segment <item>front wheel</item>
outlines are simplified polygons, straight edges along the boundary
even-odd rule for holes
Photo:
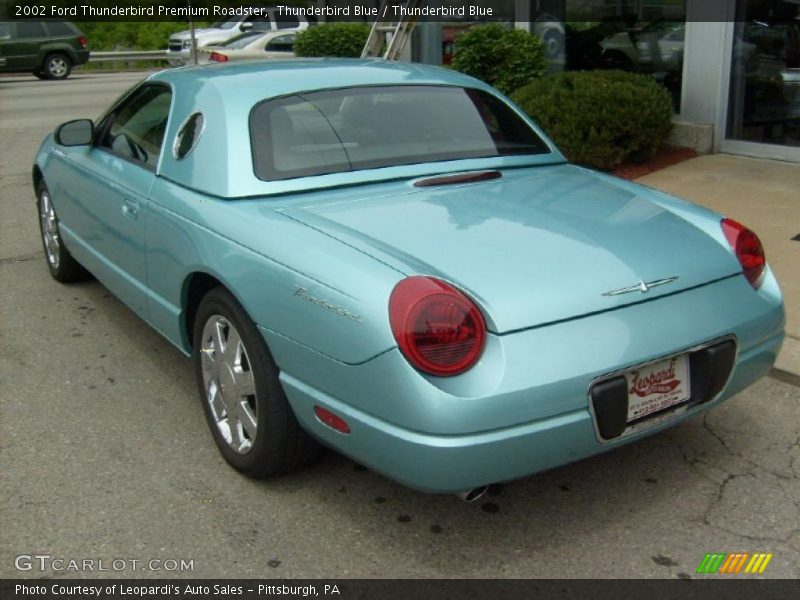
[[[67,78],[71,72],[72,64],[69,57],[61,53],[52,53],[46,57],[42,68],[42,72],[45,78],[56,80],[62,80]]]
[[[266,345],[255,325],[235,298],[223,288],[216,288],[206,295],[199,306],[194,326],[194,359],[200,395],[207,421],[219,450],[230,465],[251,477],[266,477],[293,471],[314,459],[319,451],[318,445],[299,425],[278,379],[278,370]]]
[[[39,185],[37,207],[42,241],[48,268],[53,278],[60,282],[66,283],[80,280],[86,278],[86,272],[83,268],[73,257],[63,244],[59,226],[59,221],[52,203],[51,196],[46,186],[43,182]]]

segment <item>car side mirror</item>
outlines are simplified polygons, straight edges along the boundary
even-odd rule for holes
[[[56,143],[63,146],[77,146],[88,145],[92,143],[94,132],[94,127],[93,122],[89,119],[80,119],[67,122],[59,126],[56,130],[54,136]]]
[[[245,22],[240,25],[240,29],[241,31],[245,31],[253,29],[254,26],[252,22]]]

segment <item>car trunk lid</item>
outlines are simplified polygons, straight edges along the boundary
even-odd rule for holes
[[[450,281],[475,299],[484,309],[490,330],[500,334],[612,309],[670,294],[735,274],[741,269],[728,250],[706,233],[647,197],[646,188],[640,192],[570,165],[515,171],[505,171],[502,178],[466,184],[415,187],[408,182],[386,184],[385,191],[343,200],[341,196],[278,209],[289,216],[337,238],[409,274],[428,274]]]

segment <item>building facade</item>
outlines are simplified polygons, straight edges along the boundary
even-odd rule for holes
[[[494,8],[491,19],[506,22],[540,35],[545,44],[551,71],[617,68],[650,74],[672,93],[675,114],[674,143],[706,152],[723,152],[800,162],[800,0],[474,0],[470,3]],[[424,22],[415,38],[413,59],[437,64],[449,62],[453,39],[469,22]],[[448,0],[448,6],[459,0]]]
[[[677,142],[705,151],[725,152],[800,162],[800,0],[515,0],[514,7],[516,26],[544,35],[553,70],[613,67],[649,73],[670,91],[674,99]],[[559,24],[564,37],[558,38]]]

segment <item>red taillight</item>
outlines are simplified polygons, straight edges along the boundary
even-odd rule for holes
[[[761,285],[761,278],[766,266],[765,254],[761,242],[755,233],[739,223],[731,219],[726,218],[721,221],[721,226],[724,234],[742,267],[744,276],[755,289]]]
[[[319,406],[314,406],[314,411],[316,416],[322,423],[335,430],[341,433],[348,434],[350,433],[350,428],[345,420],[326,409]]]
[[[429,374],[440,376],[451,376],[465,372],[475,364],[483,350],[486,333],[486,326],[482,314],[471,300],[450,285],[432,277],[414,276],[403,280],[395,286],[389,301],[389,316],[391,329],[401,351],[414,367]]]
[[[88,45],[88,41],[86,37],[85,36],[81,36],[77,38],[77,42],[82,48],[86,48]]]
[[[210,55],[209,60],[212,61],[221,63],[228,62],[229,58],[225,55],[216,52],[212,52]]]

